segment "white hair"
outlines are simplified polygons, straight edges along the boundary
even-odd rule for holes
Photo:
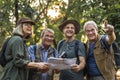
[[[12,33],[15,34],[22,36],[24,35],[23,32],[22,28],[22,24],[20,24],[15,28],[14,28]]]
[[[46,28],[46,29],[42,31],[41,36],[42,37],[43,37],[45,32],[47,31],[53,33],[54,35],[54,30],[50,29],[51,28]]]
[[[88,25],[92,25],[97,29],[98,29],[97,24],[93,21],[88,21],[86,22],[85,23],[83,27],[85,31],[85,29]]]

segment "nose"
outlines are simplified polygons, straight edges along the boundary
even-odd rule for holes
[[[90,31],[89,34],[92,34],[94,32]]]

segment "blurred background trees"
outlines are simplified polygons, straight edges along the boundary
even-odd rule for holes
[[[38,43],[40,40],[40,35],[42,30],[48,27],[49,28],[51,28],[55,30],[56,40],[56,45],[58,41],[64,38],[64,37],[60,31],[58,30],[58,26],[64,21],[68,19],[75,19],[80,22],[81,28],[80,33],[77,35],[76,36],[78,39],[85,42],[86,40],[86,36],[84,35],[83,26],[84,22],[88,21],[89,20],[94,20],[98,25],[101,30],[100,31],[102,34],[103,32],[103,31],[101,27],[104,19],[107,19],[109,23],[115,26],[115,30],[117,38],[116,42],[117,41],[120,45],[120,32],[119,34],[120,26],[120,0],[1,0],[0,3],[0,43],[0,47],[1,49],[2,44],[7,37],[11,35],[13,28],[17,27],[16,26],[16,24],[19,19],[20,18],[25,16],[29,17],[35,21],[36,23],[35,27],[34,28],[34,34],[33,38],[28,41],[28,45]]]

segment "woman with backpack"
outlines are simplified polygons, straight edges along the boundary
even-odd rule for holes
[[[31,37],[32,33],[33,25],[35,25],[35,24],[30,18],[24,17],[25,18],[21,18],[18,22],[17,27],[13,30],[13,34],[9,41],[8,41],[5,52],[5,59],[7,62],[5,66],[4,67],[2,74],[0,78],[0,80],[28,80],[28,75],[30,67],[32,69],[36,68],[40,70],[48,71],[49,69],[49,64],[44,64],[40,62],[31,62],[30,59],[29,55],[25,41]]]

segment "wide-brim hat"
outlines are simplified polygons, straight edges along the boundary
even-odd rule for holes
[[[29,18],[28,17],[25,17],[21,18],[19,21],[18,19],[17,25],[24,23],[32,23],[30,24],[35,25],[35,22]]]
[[[80,29],[80,25],[78,21],[74,20],[67,20],[65,21],[60,25],[58,27],[61,32],[63,32],[64,27],[68,24],[71,23],[75,26],[75,34],[79,33]]]

